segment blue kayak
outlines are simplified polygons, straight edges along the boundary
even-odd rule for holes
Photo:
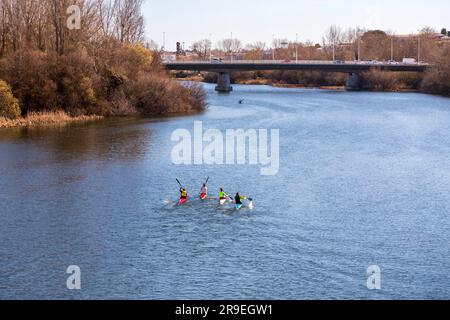
[[[236,204],[236,209],[239,210],[241,209],[243,205],[241,204]]]

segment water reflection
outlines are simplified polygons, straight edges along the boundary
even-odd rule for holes
[[[0,142],[10,144],[10,154],[2,149],[1,153],[2,162],[14,163],[15,168],[22,169],[32,166],[40,166],[77,161],[107,161],[111,160],[138,161],[144,157],[152,143],[152,131],[145,120],[121,119],[123,120],[108,120],[94,123],[74,124],[56,127],[17,128],[0,131]],[[15,155],[15,146],[24,145],[29,146],[27,155]],[[125,122],[130,126],[124,127]]]

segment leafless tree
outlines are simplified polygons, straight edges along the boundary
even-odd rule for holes
[[[206,59],[207,57],[210,53],[212,48],[212,44],[210,40],[208,39],[204,39],[193,43],[191,47],[192,51],[193,51],[197,54],[200,59]]]

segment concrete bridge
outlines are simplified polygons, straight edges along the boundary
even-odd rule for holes
[[[215,91],[227,93],[232,91],[230,76],[230,72],[235,71],[267,71],[271,70],[316,71],[332,72],[347,73],[347,90],[358,90],[360,87],[360,73],[372,70],[379,70],[393,72],[423,72],[428,68],[429,64],[419,63],[412,64],[398,63],[364,62],[346,61],[300,61],[296,62],[284,61],[243,61],[225,62],[214,61],[202,62],[184,62],[184,61],[164,63],[166,69],[170,70],[187,71],[200,71],[214,72],[218,73],[218,83]]]

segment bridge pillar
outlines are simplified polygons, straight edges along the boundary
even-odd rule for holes
[[[218,75],[218,82],[216,88],[214,89],[220,93],[228,93],[232,91],[233,91],[233,89],[231,85],[230,73],[228,72],[220,72]]]
[[[346,89],[350,91],[357,91],[361,89],[361,82],[360,75],[357,73],[348,73],[347,78]]]

